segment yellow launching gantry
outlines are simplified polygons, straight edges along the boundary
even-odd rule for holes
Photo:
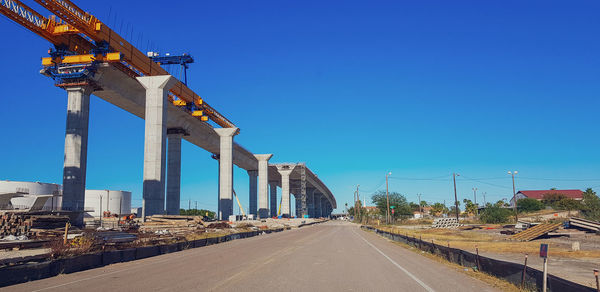
[[[82,76],[86,75],[91,68],[84,66],[98,62],[108,62],[132,77],[141,76],[169,75],[167,71],[95,17],[84,11],[68,0],[33,0],[57,16],[46,18],[18,0],[0,0],[0,13],[51,42],[57,49],[48,51],[52,57],[43,58],[42,65],[47,68],[61,66],[64,71],[54,73],[66,76],[75,70]],[[169,99],[175,105],[189,112],[193,116],[205,122],[210,119],[218,125],[225,128],[236,127],[233,123],[203,101],[203,99],[184,84],[179,79],[170,91]]]

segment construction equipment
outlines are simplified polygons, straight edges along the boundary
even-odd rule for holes
[[[282,207],[282,203],[283,197],[281,197],[278,211],[277,215],[279,216],[281,215]]]
[[[132,78],[139,76],[169,75],[167,71],[158,63],[139,50],[118,34],[94,16],[86,12],[68,0],[34,0],[40,5],[56,15],[47,18],[18,0],[0,0],[0,13],[22,26],[44,38],[55,46],[49,50],[50,57],[42,59],[43,68],[42,72],[55,80],[57,86],[62,87],[80,85],[90,85],[100,89],[90,78],[94,76],[98,63],[108,63],[125,73]],[[193,116],[202,121],[211,120],[218,125],[225,128],[236,127],[233,123],[204,102],[202,98],[181,82],[177,81],[175,85],[171,88],[169,98],[171,102],[184,101],[186,105],[178,107],[190,114],[199,110],[205,115]],[[182,65],[189,63],[191,57],[179,60]],[[172,59],[166,62],[174,62]]]
[[[241,212],[243,217],[246,217],[246,213],[245,213],[243,208],[235,191],[235,190],[232,189],[233,193],[234,197],[235,195],[236,200]]]
[[[556,230],[564,224],[560,222],[558,223],[546,223],[537,225],[529,228],[523,231],[509,237],[510,240],[527,241],[532,240]]]

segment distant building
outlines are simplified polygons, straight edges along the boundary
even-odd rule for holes
[[[576,200],[583,200],[583,191],[579,190],[571,189],[573,190],[525,190],[517,192],[515,196],[517,202],[519,199],[528,198],[537,199],[535,200],[541,201],[546,194],[561,194],[569,198]],[[510,204],[512,207],[515,203],[511,197]]]
[[[423,218],[427,216],[431,215],[431,212],[433,208],[430,206],[425,206],[427,207],[422,207],[423,212],[422,213],[419,211],[414,211],[413,213],[413,217],[416,219]]]

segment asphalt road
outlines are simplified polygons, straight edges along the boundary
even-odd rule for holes
[[[399,246],[370,232],[363,231],[353,224],[335,221],[283,232],[265,235],[128,262],[21,284],[0,289],[4,291],[202,291],[416,291],[495,291],[492,287],[469,276]]]

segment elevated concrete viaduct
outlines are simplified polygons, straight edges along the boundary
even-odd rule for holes
[[[181,138],[208,151],[219,159],[219,197],[218,218],[226,221],[233,212],[233,164],[248,171],[250,190],[249,195],[250,201],[248,213],[263,218],[277,215],[277,186],[281,187],[282,198],[281,215],[285,217],[291,216],[290,207],[290,195],[294,188],[297,199],[297,216],[328,216],[336,204],[334,196],[325,185],[305,164],[295,163],[269,164],[272,154],[254,154],[234,142],[234,138],[240,131],[236,128],[214,128],[210,125],[195,118],[169,102],[167,94],[175,79],[169,75],[140,77],[133,78],[107,63],[99,64],[97,73],[92,78],[92,86],[76,86],[66,88],[69,101],[65,145],[65,149],[63,207],[68,210],[83,212],[83,202],[85,186],[89,108],[89,98],[91,93],[145,120],[144,169],[143,194],[143,216],[158,214],[178,214],[180,199],[181,161]],[[82,224],[82,217],[75,224]]]

